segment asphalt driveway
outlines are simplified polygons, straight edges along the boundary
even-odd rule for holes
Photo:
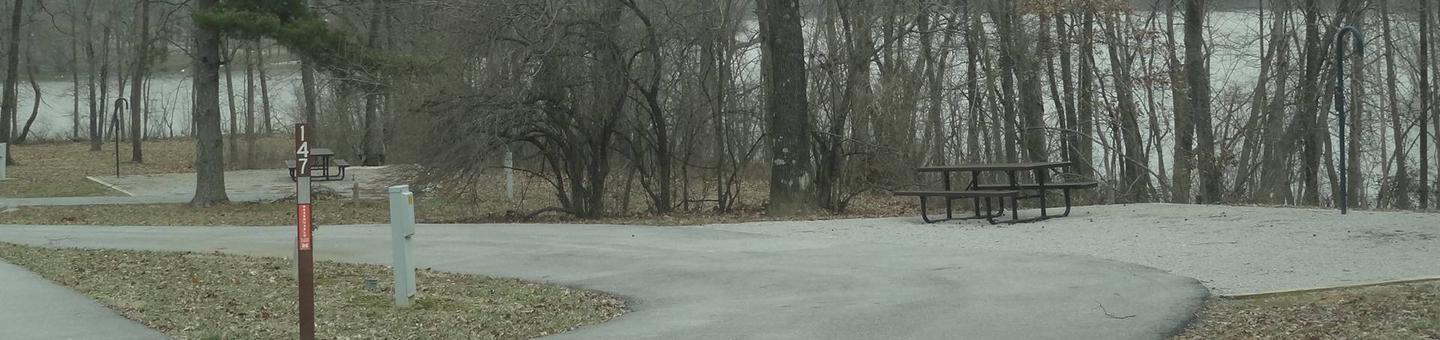
[[[777,236],[702,228],[668,228],[623,226],[491,225],[420,226],[416,239],[417,265],[438,270],[530,279],[604,291],[624,297],[632,311],[616,320],[556,336],[569,339],[1155,339],[1177,332],[1192,316],[1209,292],[1197,281],[1148,267],[1087,256],[932,246],[886,244]],[[282,227],[114,227],[0,226],[0,241],[45,246],[229,252],[250,255],[287,256],[292,253],[293,229]],[[325,226],[315,235],[318,259],[383,264],[389,262],[389,226]]]

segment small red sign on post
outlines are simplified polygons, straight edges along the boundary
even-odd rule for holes
[[[298,228],[297,233],[299,250],[306,251],[311,249],[311,232],[312,228],[311,221],[311,204],[299,204],[297,213],[298,221]]]

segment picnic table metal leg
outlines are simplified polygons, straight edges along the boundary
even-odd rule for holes
[[[932,224],[938,222],[932,220],[928,217],[927,196],[920,196],[921,204],[921,210],[922,220],[928,223]]]
[[[952,204],[953,200],[948,197],[945,198],[946,214],[946,219],[953,219],[953,211]],[[946,171],[942,173],[944,188],[946,191],[950,191],[952,187],[951,183],[950,172]]]
[[[1036,169],[1036,179],[1039,193],[1038,194],[1039,204],[1042,217],[1048,216],[1046,198],[1047,191],[1045,187],[1046,169]]]
[[[967,190],[975,190],[978,184],[978,172],[971,171],[972,179],[970,183],[967,187]],[[980,198],[975,196],[972,200],[974,206],[974,210],[975,218],[979,218],[982,217],[980,210]],[[990,208],[989,198],[986,198],[986,208],[985,215],[993,214],[993,212]]]
[[[1011,210],[1012,220],[1018,220],[1018,213],[1019,207],[1018,200],[1019,200],[1018,196],[1011,196]],[[1009,183],[1010,188],[1020,188],[1017,180],[1017,175],[1015,170],[1011,170],[1007,172]]]
[[[1065,207],[1064,214],[1060,215],[1063,217],[1066,217],[1070,215],[1072,205],[1071,194],[1071,190],[1067,188],[1063,190],[1063,192]]]

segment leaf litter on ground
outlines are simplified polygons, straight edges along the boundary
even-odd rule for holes
[[[22,266],[50,280],[80,292],[113,309],[124,316],[179,339],[281,339],[298,337],[296,290],[293,261],[281,258],[255,257],[209,253],[45,248],[0,243],[0,259]],[[394,309],[390,290],[392,272],[385,266],[320,261],[316,265],[316,288],[317,338],[332,339],[530,339],[608,321],[624,312],[624,302],[603,293],[511,279],[421,270],[417,273],[418,292],[411,309]],[[368,289],[366,280],[377,280],[379,289]]]

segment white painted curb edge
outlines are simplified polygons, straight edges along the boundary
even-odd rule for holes
[[[86,176],[86,178],[90,180],[105,186],[111,189],[132,197],[136,196],[136,195],[125,190],[115,185],[108,183],[93,176]]]
[[[1365,283],[1352,284],[1300,289],[1241,294],[1225,295],[1220,295],[1219,298],[1232,299],[1250,299],[1281,295],[1300,293],[1315,292],[1341,289],[1388,285],[1440,280],[1440,276],[1430,276],[1414,278],[1389,280]]]

